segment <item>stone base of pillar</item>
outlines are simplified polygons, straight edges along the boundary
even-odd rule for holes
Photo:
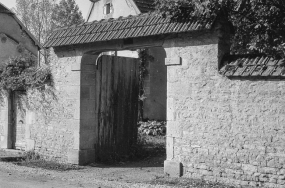
[[[179,162],[169,160],[165,160],[164,163],[164,173],[169,176],[172,177],[181,177],[183,174],[183,168],[181,163]]]

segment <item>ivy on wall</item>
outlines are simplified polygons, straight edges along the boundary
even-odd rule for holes
[[[153,62],[154,58],[152,55],[151,56],[148,49],[138,49],[139,59],[140,59],[139,74],[139,119],[142,120],[143,118],[143,103],[146,98],[147,98],[145,93],[144,82],[145,78],[149,73],[147,67],[148,64],[149,66],[149,63]]]
[[[0,66],[0,104],[3,105],[4,103],[4,99],[9,97],[13,92],[18,91],[19,97],[16,102],[20,110],[26,109],[28,110],[40,112],[46,115],[50,112],[51,105],[53,101],[57,100],[54,88],[52,78],[51,69],[49,65],[44,65],[38,68],[36,58],[30,54],[28,55],[26,54],[19,57],[11,58],[6,62],[2,62]]]

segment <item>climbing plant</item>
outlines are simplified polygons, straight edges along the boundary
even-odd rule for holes
[[[56,100],[56,96],[52,80],[51,68],[47,64],[40,67],[37,66],[36,59],[31,55],[23,55],[23,56],[12,58],[7,61],[1,63],[0,72],[0,104],[3,104],[5,98],[9,97],[13,92],[18,91],[19,95],[18,100],[16,101],[20,110],[26,109],[44,113],[42,114],[47,114],[50,110],[52,102]]]
[[[144,86],[144,82],[145,78],[149,73],[148,72],[147,65],[153,61],[154,59],[155,58],[151,55],[150,54],[148,49],[139,49],[138,52],[140,61],[139,72],[139,119],[142,120],[143,118],[143,103],[146,98]]]
[[[155,0],[157,11],[164,16],[168,16],[172,19],[175,19],[179,21],[184,21],[186,17],[194,20],[196,16],[199,19],[206,17],[212,19],[218,16],[221,16],[228,19],[233,24],[234,34],[232,37],[231,53],[247,54],[248,53],[264,53],[270,56],[280,57],[285,58],[285,0]]]

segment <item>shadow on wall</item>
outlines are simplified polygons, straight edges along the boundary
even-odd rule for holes
[[[144,81],[145,87],[145,95],[146,99],[144,101],[144,110],[143,115],[144,119],[155,120],[165,121],[166,119],[166,109],[167,87],[167,68],[165,64],[166,53],[163,47],[151,47],[153,48],[149,48],[149,51],[150,55],[154,57],[154,60],[147,65],[146,65],[148,72]]]

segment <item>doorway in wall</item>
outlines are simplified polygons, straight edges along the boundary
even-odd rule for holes
[[[21,96],[23,93],[23,91],[13,91],[10,98],[11,102],[11,117],[10,115],[11,120],[10,122],[11,132],[12,148],[10,149],[25,150],[26,145],[25,138],[26,118],[26,113],[25,109],[22,108],[19,102],[20,98],[20,94]]]

